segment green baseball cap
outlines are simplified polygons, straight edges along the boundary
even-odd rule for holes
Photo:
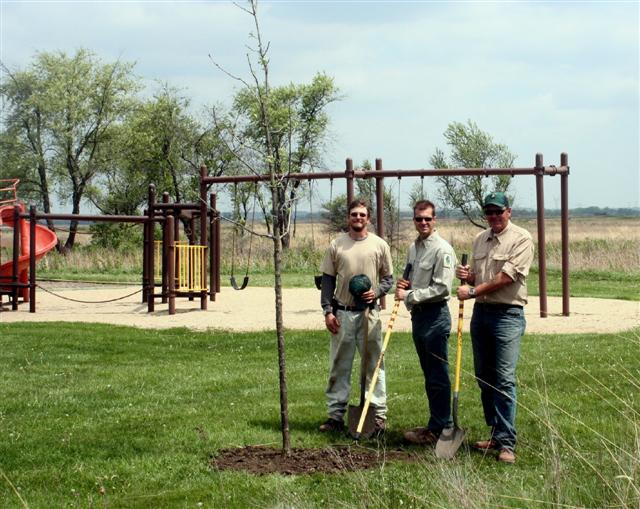
[[[503,209],[509,208],[509,201],[505,193],[501,192],[490,192],[484,199],[483,208],[493,205],[499,207]]]

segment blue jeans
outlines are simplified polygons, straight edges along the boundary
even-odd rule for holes
[[[516,439],[515,419],[516,411],[516,366],[519,354],[521,336],[524,334],[526,323],[523,309],[518,307],[475,303],[470,328],[473,348],[475,373],[481,392],[481,398],[486,424],[493,427],[493,437],[500,448],[515,449]]]
[[[411,312],[413,340],[423,373],[430,414],[427,428],[437,434],[441,432],[443,428],[449,428],[453,426],[451,415],[451,386],[448,367],[448,339],[451,329],[451,318],[447,303],[443,302],[414,307]]]

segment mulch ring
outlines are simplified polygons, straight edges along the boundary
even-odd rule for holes
[[[264,446],[247,446],[239,448],[232,448],[220,450],[216,456],[212,456],[211,463],[214,468],[221,470],[238,470],[260,475],[275,473],[290,475],[321,473],[338,473],[363,470],[379,466],[389,461],[396,461],[413,462],[418,459],[415,453],[401,449],[370,449],[354,446],[338,446],[320,449],[292,448],[289,456],[284,456],[282,450]]]

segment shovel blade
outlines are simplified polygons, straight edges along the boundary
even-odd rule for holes
[[[441,433],[438,442],[436,443],[435,452],[437,458],[444,459],[452,459],[463,442],[465,437],[466,432],[463,428],[456,427],[444,429]]]
[[[348,410],[348,428],[350,436],[356,439],[371,437],[375,431],[375,407],[371,404],[367,410],[362,429],[359,434],[357,430],[363,411],[363,406],[349,405]]]

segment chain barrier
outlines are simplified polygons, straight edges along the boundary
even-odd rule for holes
[[[97,304],[108,303],[123,300],[127,298],[142,292],[142,289],[137,290],[134,292],[118,298],[104,300],[98,301],[87,301],[75,299],[61,295],[45,288],[38,284],[35,286],[48,293],[59,298],[65,300],[78,303],[89,304]]]

